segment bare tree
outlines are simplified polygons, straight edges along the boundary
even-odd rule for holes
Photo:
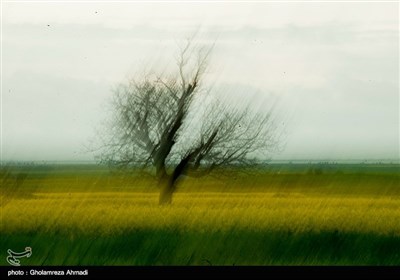
[[[106,142],[105,149],[101,155],[103,161],[124,166],[139,166],[153,168],[160,185],[159,204],[170,204],[179,179],[183,176],[194,176],[199,177],[210,173],[220,167],[239,164],[243,166],[251,163],[250,159],[257,152],[268,152],[276,146],[276,135],[270,109],[266,112],[254,112],[249,108],[245,109],[229,105],[211,97],[209,92],[202,90],[201,82],[208,64],[208,59],[212,48],[200,48],[195,50],[190,39],[187,44],[181,49],[177,61],[177,74],[166,78],[161,76],[146,75],[142,80],[131,80],[118,86],[115,90],[114,98],[112,103],[114,116],[110,127],[111,133]],[[210,97],[205,100],[204,96]]]

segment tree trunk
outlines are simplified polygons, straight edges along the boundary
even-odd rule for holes
[[[190,157],[186,157],[177,165],[171,175],[168,175],[166,172],[165,167],[161,168],[159,174],[160,192],[159,201],[159,205],[168,205],[172,203],[172,197],[179,179],[186,169],[188,163],[190,159]]]
[[[172,198],[175,188],[175,183],[173,180],[169,179],[164,179],[163,182],[160,182],[161,188],[160,187],[159,201],[159,205],[170,205],[172,202]]]

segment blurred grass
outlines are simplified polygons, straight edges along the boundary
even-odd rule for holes
[[[161,207],[157,205],[157,189],[152,178],[134,172],[130,173],[110,172],[103,167],[89,166],[56,166],[24,168],[19,167],[8,170],[2,181],[0,264],[6,265],[6,250],[22,251],[27,245],[33,248],[32,258],[21,260],[26,265],[196,265],[336,264],[400,265],[400,177],[398,165],[379,166],[362,168],[351,166],[324,166],[315,171],[317,167],[288,165],[268,168],[242,176],[233,170],[221,180],[210,177],[199,180],[188,179],[182,182],[171,207]]]
[[[233,229],[226,231],[205,232],[193,231],[179,231],[171,229],[142,229],[108,237],[85,235],[74,237],[58,234],[23,234],[11,235],[7,234],[2,236],[1,247],[22,248],[26,243],[32,247],[33,253],[29,259],[20,259],[23,265],[381,265],[399,265],[400,256],[399,252],[400,240],[399,236],[382,236],[366,233],[354,233],[334,231],[293,233],[289,231],[253,231],[238,229]],[[5,265],[5,254],[2,252],[1,265]]]

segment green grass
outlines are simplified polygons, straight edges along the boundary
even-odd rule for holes
[[[382,236],[371,234],[349,233],[341,233],[336,231],[316,233],[311,232],[299,233],[268,231],[250,231],[236,230],[213,232],[188,231],[184,232],[167,229],[153,230],[149,229],[129,232],[116,236],[108,237],[82,235],[74,238],[67,236],[51,234],[19,234],[2,236],[1,248],[23,249],[26,243],[33,248],[32,258],[21,260],[24,265],[211,265],[361,265],[400,265],[400,236]],[[4,252],[1,259],[1,265],[6,265]]]
[[[221,179],[209,177],[200,180],[186,179],[180,186],[172,206],[166,208],[157,206],[157,189],[154,180],[134,173],[109,172],[105,167],[88,166],[53,166],[13,167],[8,181],[2,180],[0,260],[0,265],[6,265],[6,250],[23,251],[26,246],[32,247],[33,253],[30,258],[21,259],[22,265],[298,265],[400,265],[400,165],[331,165],[318,166],[300,165],[277,165],[255,172],[251,176],[241,175],[233,171]]]

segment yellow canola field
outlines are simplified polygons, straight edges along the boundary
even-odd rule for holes
[[[157,203],[158,193],[106,192],[83,192],[81,193],[37,193],[31,198],[14,198],[1,208],[1,226],[0,233],[29,232],[41,231],[46,232],[65,233],[73,235],[86,234],[114,235],[137,229],[160,229],[169,228],[179,230],[211,231],[230,230],[238,228],[257,231],[262,231],[315,232],[336,230],[342,232],[358,232],[400,236],[400,199],[387,197],[363,197],[323,195],[306,196],[299,193],[282,194],[278,193],[225,193],[221,192],[193,193],[175,193],[172,205],[160,207]]]

